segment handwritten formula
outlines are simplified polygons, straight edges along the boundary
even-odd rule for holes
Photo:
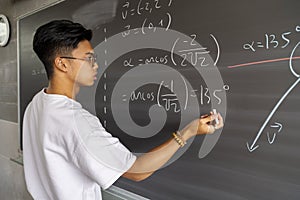
[[[131,92],[130,94],[122,94],[122,101],[125,102],[130,101],[134,103],[136,101],[147,103],[152,102],[162,107],[167,111],[172,111],[175,113],[180,112],[182,108],[183,110],[187,109],[189,102],[190,98],[197,98],[199,101],[199,105],[206,105],[210,104],[212,100],[216,101],[218,105],[222,103],[222,99],[219,95],[219,93],[229,91],[230,88],[229,85],[224,85],[223,88],[211,89],[204,85],[200,85],[195,89],[189,89],[187,85],[186,80],[181,76],[182,82],[183,83],[179,83],[173,80],[167,81],[162,80],[160,85],[156,87],[151,91],[136,90]],[[180,94],[176,94],[175,89],[177,83],[184,85],[185,91],[180,91]],[[178,96],[184,95],[185,102],[181,108],[178,101]],[[166,88],[169,90],[162,90]]]
[[[145,34],[149,31],[155,32],[157,29],[157,27],[165,28],[167,30],[169,29],[172,23],[172,17],[170,13],[168,12],[164,14],[160,12],[156,12],[155,15],[158,15],[162,17],[158,20],[151,19],[151,17],[155,11],[160,11],[162,8],[167,7],[171,7],[172,3],[172,0],[168,1],[166,5],[165,3],[167,2],[158,0],[148,1],[138,0],[140,1],[136,4],[128,1],[123,4],[122,9],[121,15],[122,19],[127,24],[127,20],[131,17],[139,17],[140,21],[140,25],[138,25],[136,29],[133,25],[129,23],[124,26],[125,31],[122,32],[122,36],[125,37],[129,36],[131,34],[138,34],[140,33]]]
[[[294,69],[293,59],[298,58],[295,55],[296,50],[300,47],[300,40],[295,46],[292,51],[288,59],[283,58],[281,59],[277,59],[266,61],[254,62],[255,64],[259,64],[269,62],[273,62],[287,60],[289,61],[289,68],[292,75],[296,78],[294,83],[289,87],[277,102],[265,120],[263,124],[260,128],[253,141],[251,142],[247,142],[246,145],[249,152],[252,152],[259,148],[258,140],[260,139],[263,134],[266,127],[267,127],[273,116],[277,111],[280,106],[289,95],[295,87],[299,84],[300,80],[300,76]],[[263,48],[267,49],[284,48],[292,44],[288,36],[292,35],[292,32],[285,32],[281,34],[281,41],[277,39],[276,34],[265,34],[265,40],[263,45],[261,42],[256,42],[252,41],[251,44],[243,44],[244,49],[254,52],[256,51],[256,48]],[[277,135],[281,132],[283,126],[280,122],[276,122],[269,126],[278,130],[271,134],[268,132],[266,133],[269,144],[273,144]],[[296,34],[300,32],[300,26],[296,26],[295,30]]]
[[[277,34],[273,33],[266,33],[262,39],[263,40],[257,41],[253,41],[246,43],[243,45],[243,49],[246,50],[253,52],[256,52],[258,48],[259,49],[263,49],[270,50],[278,48],[285,48],[289,46],[291,42],[290,36],[295,33],[299,33],[300,31],[300,26],[296,26],[295,30],[292,32],[293,31],[289,31]]]

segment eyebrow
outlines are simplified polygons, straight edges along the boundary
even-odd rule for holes
[[[88,55],[95,55],[95,53],[93,52],[88,52],[84,54]]]

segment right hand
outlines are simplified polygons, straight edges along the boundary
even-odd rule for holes
[[[188,134],[188,135],[192,137],[192,136],[206,134],[211,134],[215,132],[215,130],[222,128],[224,126],[222,117],[219,112],[218,114],[205,115],[200,118],[193,121],[189,124],[181,131],[180,132],[184,135]],[[219,119],[219,123],[216,125],[212,125],[215,119]]]

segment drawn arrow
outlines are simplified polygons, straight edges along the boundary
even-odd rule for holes
[[[296,80],[292,85],[285,93],[280,99],[274,107],[269,115],[258,132],[257,135],[251,145],[251,147],[247,141],[247,143],[246,145],[250,153],[257,149],[260,146],[255,144],[257,143],[257,142],[266,126],[269,122],[271,118],[277,110],[278,108],[291,91],[295,88],[300,81],[300,80],[299,76]]]
[[[248,142],[247,141],[246,145],[250,153],[251,153],[256,150],[259,146],[260,145],[256,145],[254,148],[253,145],[250,147]]]
[[[256,137],[251,146],[250,147],[248,142],[247,145],[247,147],[250,152],[252,152],[258,148],[260,146],[256,145],[257,141],[260,137],[265,127],[269,122],[271,118],[277,110],[278,108],[291,91],[296,87],[300,80],[300,75],[294,71],[292,62],[296,49],[300,46],[300,42],[298,42],[292,51],[289,61],[289,67],[292,74],[297,78],[295,82],[292,85],[285,93],[280,99],[271,112],[260,129]]]

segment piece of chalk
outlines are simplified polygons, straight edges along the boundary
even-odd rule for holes
[[[215,120],[215,125],[218,125],[219,123],[219,121],[217,117]],[[217,114],[216,109],[213,109],[213,114],[217,115],[215,114]]]

